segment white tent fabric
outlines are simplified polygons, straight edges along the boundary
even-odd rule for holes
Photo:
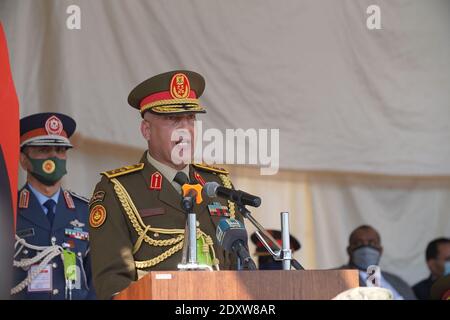
[[[2,0],[0,4],[0,17],[8,39],[13,73],[23,115],[44,111],[59,111],[73,116],[78,124],[75,150],[71,151],[67,184],[80,193],[89,195],[99,178],[98,172],[138,161],[145,144],[138,129],[140,119],[137,111],[127,105],[126,96],[136,84],[154,74],[180,68],[195,70],[206,77],[206,91],[201,99],[208,109],[204,126],[224,130],[228,128],[280,129],[280,174],[265,178],[252,168],[231,167],[236,187],[263,196],[263,206],[255,211],[255,216],[268,227],[279,228],[279,211],[291,211],[292,231],[302,241],[303,247],[298,256],[308,268],[332,268],[347,262],[345,250],[348,233],[360,223],[373,224],[381,233],[385,250],[382,267],[399,274],[412,283],[427,275],[423,257],[426,244],[433,238],[450,234],[450,36],[450,2],[446,0],[424,1],[287,0],[282,2],[257,0],[194,1],[50,0]],[[370,30],[366,27],[367,7],[376,3],[381,9],[381,30]],[[68,5],[78,5],[81,10],[81,30],[68,30],[66,25]]]
[[[126,97],[132,87],[151,75],[177,68],[193,69],[206,76],[207,86],[203,101],[209,108],[208,125],[223,130],[227,128],[280,128],[280,167],[305,170],[335,170],[404,175],[450,175],[450,169],[450,71],[449,2],[445,0],[427,1],[376,1],[381,10],[381,30],[369,30],[366,25],[367,8],[374,1],[286,1],[282,3],[256,0],[244,1],[157,1],[85,0],[63,1],[3,0],[0,9],[10,45],[14,75],[24,112],[38,110],[64,110],[79,120],[79,131],[82,135],[113,143],[139,146],[139,132],[128,127],[135,127],[138,117],[133,109],[127,106]],[[65,12],[69,5],[79,5],[81,30],[67,30],[66,21],[70,15]]]

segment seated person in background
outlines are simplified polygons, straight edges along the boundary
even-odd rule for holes
[[[381,244],[381,239],[379,234],[373,227],[366,225],[362,225],[351,232],[349,239],[349,244],[347,248],[347,252],[349,256],[349,263],[341,267],[343,269],[351,269],[355,268],[359,270],[360,282],[360,286],[366,286],[366,281],[368,278],[367,270],[370,265],[378,265],[383,251]],[[395,300],[412,299],[417,299],[409,285],[399,277],[387,272],[381,271],[381,275],[379,281],[379,286],[383,288],[391,290]]]
[[[450,238],[439,238],[434,240],[429,243],[426,249],[426,262],[428,267],[430,271],[430,276],[414,285],[413,288],[414,292],[418,299],[422,300],[426,300],[430,299],[430,291],[432,286],[437,279],[450,273]]]
[[[256,245],[256,250],[254,255],[258,256],[258,266],[259,270],[281,270],[283,269],[282,265],[282,261],[275,261],[272,256],[267,250],[262,243],[258,238],[254,232],[250,238],[252,243]],[[290,247],[293,253],[298,250],[299,250],[301,246],[298,240],[290,234]],[[268,231],[277,242],[282,247],[282,240],[281,231],[277,230],[273,230],[269,229]],[[272,249],[275,247],[268,242]]]

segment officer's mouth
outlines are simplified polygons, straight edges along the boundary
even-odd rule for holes
[[[184,148],[192,146],[191,145],[191,140],[181,139],[180,139],[174,143],[176,144],[174,145],[179,146]]]

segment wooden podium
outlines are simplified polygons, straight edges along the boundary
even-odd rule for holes
[[[172,271],[154,271],[150,272],[117,295],[114,300],[283,300],[330,299],[345,290],[359,286],[358,270],[326,270],[290,271],[274,270],[272,271]]]

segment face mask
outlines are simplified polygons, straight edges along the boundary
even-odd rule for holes
[[[367,268],[371,265],[378,265],[380,258],[381,254],[379,250],[374,248],[370,246],[362,246],[353,251],[352,256],[352,263],[356,266],[361,270],[367,270]]]
[[[42,183],[48,186],[54,185],[58,181],[67,173],[66,168],[66,159],[60,159],[56,157],[52,157],[44,159],[34,159],[27,156],[32,166],[32,171],[30,171],[30,174]]]
[[[444,272],[443,276],[450,275],[450,261],[448,260],[447,260],[444,265]]]

